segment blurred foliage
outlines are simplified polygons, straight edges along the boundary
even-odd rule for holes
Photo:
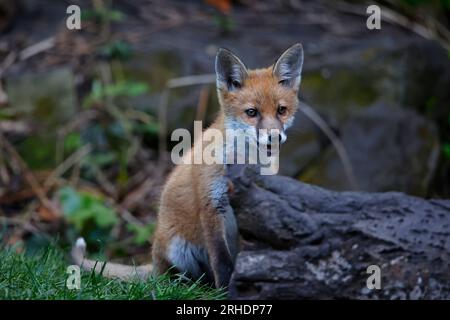
[[[146,83],[131,81],[121,81],[116,83],[110,84],[102,84],[102,82],[98,80],[94,80],[92,84],[92,88],[90,94],[84,99],[83,105],[86,107],[92,106],[92,105],[103,101],[107,97],[115,98],[116,97],[133,97],[144,94],[149,91],[149,87]]]
[[[449,162],[450,160],[450,141],[446,141],[443,143],[442,150],[445,160],[446,158]],[[448,126],[450,129],[450,113],[449,111],[447,122],[448,120]]]
[[[91,193],[77,191],[71,187],[65,187],[59,190],[59,199],[65,219],[70,223],[74,225],[78,232],[82,233],[82,232],[86,227],[89,222],[93,221],[95,225],[100,228],[107,229],[115,225],[118,221],[117,213],[113,209],[106,205],[104,199]]]
[[[151,237],[153,234],[155,230],[155,224],[141,225],[136,224],[132,223],[127,224],[127,230],[134,232],[133,242],[138,245],[142,245],[146,243]]]
[[[133,53],[133,51],[130,45],[126,42],[120,40],[116,40],[103,46],[100,50],[100,53],[109,59],[116,59],[124,61],[128,60],[132,57]]]
[[[66,154],[70,154],[74,152],[81,147],[82,147],[83,143],[81,137],[81,135],[77,132],[72,132],[67,135],[64,139],[64,153]]]
[[[37,135],[35,136],[31,136],[26,139],[18,144],[17,148],[21,155],[26,161],[29,167],[34,170],[46,169],[47,168],[56,166],[55,160],[56,148],[53,137],[49,135]],[[37,145],[40,148],[36,148]]]
[[[228,34],[233,30],[234,26],[234,21],[231,15],[232,5],[232,0],[207,0],[205,2],[217,10],[213,17],[213,20],[218,29],[221,34]]]
[[[443,146],[443,153],[446,159],[450,160],[450,143],[444,143]]]
[[[97,8],[93,9],[86,9],[82,10],[81,15],[81,19],[84,20],[88,20],[93,21],[99,24],[104,24],[110,22],[118,22],[123,20],[125,16],[124,15],[121,11],[111,9],[107,8]]]
[[[222,34],[227,34],[231,32],[234,28],[234,21],[231,16],[221,14],[218,14],[214,15],[214,22]]]
[[[141,140],[139,136],[144,134],[157,135],[159,128],[158,124],[154,118],[146,113],[135,109],[129,105],[129,99],[135,97],[145,94],[149,92],[149,87],[146,83],[122,79],[112,83],[106,83],[98,79],[93,79],[91,90],[82,103],[85,108],[94,107],[101,109],[108,117],[103,119],[101,124],[92,126],[86,129],[83,134],[85,141],[93,145],[95,150],[92,156],[87,159],[83,162],[84,166],[92,174],[102,167],[117,163],[119,164],[119,174],[116,180],[122,184],[127,183],[128,177],[127,169],[131,158],[138,148]]]

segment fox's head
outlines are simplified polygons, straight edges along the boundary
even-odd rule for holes
[[[280,143],[286,142],[286,130],[293,122],[295,114],[298,108],[298,93],[303,62],[303,49],[301,44],[295,44],[285,51],[278,59],[274,65],[264,69],[248,70],[239,58],[228,49],[219,49],[215,63],[218,98],[225,117],[225,129],[245,129],[260,144],[269,145],[271,137],[270,133],[274,128],[278,133]]]

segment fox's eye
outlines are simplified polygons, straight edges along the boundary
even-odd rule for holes
[[[239,89],[241,88],[241,83],[239,81],[235,80],[231,80],[231,84],[234,88]]]
[[[278,114],[282,115],[286,113],[287,108],[284,106],[279,106],[277,111],[278,113]]]
[[[254,108],[250,108],[250,109],[245,110],[245,113],[248,115],[246,116],[253,117],[257,116],[258,111]]]

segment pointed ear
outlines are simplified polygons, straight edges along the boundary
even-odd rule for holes
[[[216,56],[215,67],[216,72],[216,76],[217,88],[226,90],[231,91],[240,89],[243,85],[244,81],[247,76],[247,69],[240,59],[230,51],[224,48],[220,48]]]
[[[298,90],[300,84],[301,78],[301,74],[303,62],[303,48],[301,44],[297,43],[286,50],[280,57],[275,64],[273,68],[273,75],[279,78],[279,83],[285,86],[293,89]]]

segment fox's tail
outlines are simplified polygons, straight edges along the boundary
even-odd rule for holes
[[[102,275],[108,278],[118,278],[122,280],[131,280],[135,279],[144,280],[148,278],[151,274],[153,269],[151,264],[139,266],[132,266],[115,263],[95,261],[85,258],[86,252],[86,241],[82,238],[78,238],[70,253],[75,264],[76,264],[86,271],[90,271],[94,270],[94,272]]]

